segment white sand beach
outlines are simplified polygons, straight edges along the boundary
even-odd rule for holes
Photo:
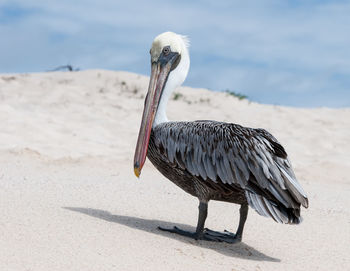
[[[250,208],[242,243],[230,244],[197,241],[158,230],[157,226],[177,226],[193,230],[197,223],[198,200],[184,192],[166,179],[147,161],[140,179],[135,178],[133,170],[133,156],[149,77],[130,73],[99,70],[74,72],[57,72],[29,74],[0,74],[0,270],[205,270],[346,270],[350,268],[350,108],[340,109],[321,108],[307,109],[258,104],[247,100],[240,100],[228,94],[184,87],[176,91],[177,95],[169,101],[168,115],[171,120],[211,119],[237,123],[246,126],[267,129],[281,142],[289,155],[299,181],[308,194],[310,207],[302,210],[303,222],[299,225],[282,225],[259,215]],[[235,231],[238,223],[239,205],[210,201],[206,226],[212,229]]]

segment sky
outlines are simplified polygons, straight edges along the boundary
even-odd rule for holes
[[[250,100],[262,103],[303,107],[350,107],[350,1],[302,0],[255,0],[239,1],[227,0],[223,1],[193,0],[162,1],[76,0],[47,1],[41,0],[0,0],[0,73],[22,73],[47,71],[61,65],[70,64],[79,69],[98,69],[123,70],[148,75],[150,71],[149,50],[154,37],[165,31],[171,31],[188,36],[191,43],[190,51],[191,65],[189,74],[184,84],[191,87],[206,88],[217,91],[230,90],[246,95]]]

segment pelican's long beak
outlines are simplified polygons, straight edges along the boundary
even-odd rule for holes
[[[147,97],[146,95],[145,103],[142,120],[138,137],[134,158],[134,172],[137,177],[139,177],[141,173],[142,168],[145,162],[146,158],[149,141],[150,136],[153,123],[164,87],[166,83],[169,74],[172,69],[173,65],[179,57],[179,53],[172,53],[167,56],[161,54],[158,61],[152,63],[151,74],[148,90]]]

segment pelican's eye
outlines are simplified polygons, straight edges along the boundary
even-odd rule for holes
[[[166,56],[170,53],[171,49],[170,51],[170,46],[165,46],[163,49],[163,54]]]

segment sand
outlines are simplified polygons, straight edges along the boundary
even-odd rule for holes
[[[265,128],[275,135],[287,150],[299,181],[308,193],[310,208],[302,211],[303,223],[297,226],[279,224],[250,210],[242,242],[234,245],[193,240],[157,230],[157,226],[177,226],[193,230],[196,224],[198,201],[161,176],[148,161],[139,180],[134,176],[132,162],[148,79],[138,74],[97,70],[77,72],[62,72],[31,74],[1,74],[0,80],[0,270],[296,270],[345,270],[350,268],[350,179],[348,175],[350,167],[350,109],[333,109],[327,108],[305,109],[259,104],[236,98],[224,93],[216,93],[202,89],[180,88],[169,103],[168,116],[174,120],[212,119],[238,123],[247,126]],[[239,206],[212,201],[209,205],[209,213],[206,226],[216,230],[236,231]]]

